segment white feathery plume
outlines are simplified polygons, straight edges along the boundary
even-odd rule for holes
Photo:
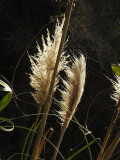
[[[42,42],[43,48],[42,50],[38,44],[37,45],[38,52],[37,54],[33,56],[29,56],[31,64],[31,67],[32,73],[30,76],[30,85],[35,89],[35,93],[33,93],[33,96],[35,100],[37,103],[42,105],[45,101],[47,97],[51,81],[55,65],[58,52],[61,40],[62,35],[62,31],[65,19],[65,17],[64,17],[61,24],[60,24],[58,20],[56,25],[54,34],[52,37],[53,39],[50,38],[50,34],[48,29],[47,32],[47,36],[46,41],[45,43],[45,39],[42,35]],[[67,62],[66,63],[66,58],[64,56],[64,52],[63,52],[61,57],[61,61],[60,61],[57,73],[64,68]],[[56,78],[56,82],[54,88],[54,93],[56,89],[56,83],[57,85],[58,78]]]
[[[12,90],[8,84],[1,80],[0,81],[0,85],[3,87],[0,87],[1,92],[2,91],[5,91],[12,92]]]
[[[110,79],[110,80],[112,83],[115,90],[113,94],[111,96],[112,99],[116,101],[116,105],[120,104],[120,77],[116,75],[115,74],[116,81]]]
[[[74,57],[74,61],[72,67],[72,68],[67,67],[65,71],[68,78],[68,81],[63,80],[63,83],[65,87],[65,89],[64,91],[60,90],[61,93],[63,98],[63,102],[59,104],[61,108],[61,111],[58,111],[58,117],[61,119],[62,123],[62,127],[59,138],[56,148],[57,148],[54,153],[52,159],[53,160],[55,160],[57,156],[58,151],[60,146],[65,132],[75,112],[79,102],[80,102],[84,89],[86,74],[86,63],[85,58],[82,54],[79,58]]]
[[[65,89],[63,92],[61,89],[61,93],[63,98],[63,102],[61,104],[60,102],[61,111],[58,111],[60,119],[62,120],[63,126],[66,120],[67,122],[67,128],[69,124],[69,123],[72,118],[81,99],[84,89],[86,74],[86,62],[85,57],[81,54],[80,58],[78,58],[74,57],[74,61],[72,67],[73,68],[69,68],[69,66],[66,70],[66,74],[68,78],[68,81],[63,80],[63,83],[65,87]]]

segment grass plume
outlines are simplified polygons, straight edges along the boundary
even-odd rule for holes
[[[112,99],[116,101],[117,108],[120,109],[120,77],[116,75],[115,74],[116,81],[111,80],[114,88],[115,90],[113,94],[111,96]]]
[[[43,115],[41,120],[41,124],[39,128],[37,137],[35,143],[31,158],[31,160],[34,160],[38,152],[39,147],[43,134],[44,129],[46,124],[47,118],[50,108],[51,100],[54,90],[55,83],[57,72],[58,74],[59,64],[61,57],[63,49],[65,42],[65,40],[67,32],[70,19],[72,9],[74,0],[70,0],[69,6],[67,12],[67,14],[65,16],[65,22],[63,28],[63,32],[61,34],[60,44],[58,48],[57,59],[56,57],[55,65],[53,71],[52,77],[50,82],[50,86],[48,92],[48,93],[44,106],[44,113],[47,113]]]
[[[30,76],[30,83],[33,88],[34,88],[35,92],[35,93],[32,94],[35,100],[38,104],[43,105],[46,100],[50,86],[51,81],[53,73],[55,66],[56,59],[57,57],[58,51],[60,44],[64,22],[65,19],[63,18],[61,25],[58,20],[56,25],[54,35],[52,36],[53,40],[50,38],[50,34],[48,29],[47,32],[47,36],[46,41],[45,43],[45,39],[42,35],[42,42],[43,48],[42,50],[38,44],[37,45],[38,52],[37,54],[33,56],[29,56],[31,64],[31,67],[32,73]],[[58,68],[57,74],[61,69],[62,69],[65,61],[62,60]],[[55,91],[57,82],[57,77],[55,83],[54,87],[54,91]],[[64,52],[63,53],[64,55]]]
[[[73,116],[76,110],[76,108],[81,99],[82,94],[83,94],[85,82],[86,72],[86,63],[85,58],[81,53],[81,57],[79,58],[74,58],[74,62],[73,63],[72,68],[68,68],[66,71],[66,74],[68,78],[68,81],[64,80],[63,79],[63,83],[65,86],[65,90],[63,91],[61,91],[63,99],[64,99],[60,106],[62,110],[58,112],[61,118],[63,125],[67,120],[67,125],[68,127],[69,123]]]
[[[35,91],[32,94],[35,100],[38,104],[39,105],[38,109],[38,113],[40,113],[41,108],[45,102],[47,98],[51,82],[55,65],[56,60],[60,44],[62,34],[63,24],[64,26],[65,17],[64,17],[61,24],[60,23],[58,20],[56,25],[54,34],[51,39],[50,36],[49,30],[47,30],[47,36],[46,41],[45,43],[45,39],[42,35],[42,41],[43,49],[41,49],[37,42],[37,47],[38,51],[36,55],[32,56],[29,56],[31,64],[31,67],[32,73],[30,76],[30,83],[32,87],[33,87]],[[60,63],[60,64],[57,71],[57,74],[63,69],[66,64],[66,60],[64,56],[64,52],[63,51],[61,56]],[[57,75],[56,77],[52,95],[52,97],[56,89],[58,79]],[[39,114],[37,117],[36,115],[35,126],[36,126],[38,122]],[[34,131],[31,136],[31,141],[32,141],[34,135]],[[30,148],[31,142],[30,142],[28,146],[28,151]]]
[[[65,91],[61,91],[63,99],[63,103],[60,103],[61,111],[58,111],[59,115],[60,120],[61,118],[62,123],[62,127],[58,142],[56,149],[53,155],[52,160],[55,160],[57,156],[58,151],[63,138],[65,132],[73,116],[80,101],[83,93],[84,89],[86,74],[86,63],[85,58],[82,54],[80,58],[74,58],[74,61],[72,67],[73,68],[69,68],[69,66],[66,70],[66,74],[68,78],[68,81],[63,80],[63,83],[65,87]]]

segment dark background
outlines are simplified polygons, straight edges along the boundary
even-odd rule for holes
[[[72,13],[71,19],[68,31],[69,40],[67,44],[67,54],[76,53],[81,51],[85,56],[87,61],[87,72],[85,90],[80,104],[75,115],[79,122],[84,126],[86,121],[88,110],[90,108],[87,121],[88,128],[96,138],[103,140],[108,126],[112,117],[113,112],[115,108],[115,102],[111,100],[110,95],[113,91],[111,82],[105,77],[114,78],[111,68],[111,63],[120,63],[120,4],[119,0],[81,0],[75,2],[75,8]],[[61,14],[65,12],[67,7],[67,0],[63,1],[47,0],[42,1],[34,0],[1,0],[0,3],[0,75],[4,76],[12,85],[17,95],[23,93],[23,95],[19,96],[20,100],[17,100],[17,106],[12,99],[12,101],[0,114],[1,117],[11,118],[21,116],[24,114],[31,114],[37,112],[37,107],[33,105],[35,103],[30,93],[32,89],[29,84],[29,77],[28,73],[31,73],[28,54],[33,55],[36,51],[36,40],[41,45],[41,35],[46,35],[46,29],[49,28],[50,32],[53,33],[56,21],[56,18],[61,18]],[[14,153],[21,152],[27,132],[23,129],[15,128],[13,132],[7,133],[0,131],[0,156],[1,160],[5,160]],[[78,128],[78,126],[71,122],[63,140],[60,150],[63,155],[66,158],[86,144],[83,140],[83,136]],[[50,140],[56,145],[60,130],[60,126],[55,117],[49,117],[46,129],[50,127],[54,127],[54,134]],[[23,117],[19,119],[14,120],[15,125],[30,127],[35,119],[34,115],[27,118]],[[42,155],[46,160],[50,160],[53,152],[51,145],[47,143]],[[79,160],[77,159],[86,160],[90,158],[87,150],[84,150],[79,156],[73,159]],[[98,144],[93,144],[91,148],[93,156],[93,160],[96,159],[99,149]],[[116,123],[114,130],[111,137],[111,142],[118,130],[119,123]],[[16,160],[20,159],[20,156],[16,156],[12,159]],[[90,142],[93,139],[89,136],[87,136]],[[72,151],[70,151],[77,146],[79,146]],[[62,159],[58,157],[58,160]]]

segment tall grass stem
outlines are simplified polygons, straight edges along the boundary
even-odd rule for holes
[[[57,144],[56,149],[53,155],[52,160],[56,160],[57,155],[62,141],[65,131],[66,131],[67,121],[65,121],[65,122],[60,133],[59,140]]]
[[[43,115],[40,126],[38,132],[36,140],[33,151],[31,158],[31,160],[34,160],[38,152],[39,146],[41,141],[42,135],[43,137],[43,133],[46,123],[47,117],[49,112],[51,100],[54,86],[56,76],[59,63],[60,59],[60,58],[62,51],[64,45],[67,32],[70,19],[72,8],[74,0],[71,0],[69,6],[65,21],[64,25],[63,32],[61,40],[59,49],[57,58],[53,74],[50,87],[48,94],[47,99],[44,105],[45,105],[44,108],[44,113],[45,113],[47,114]]]

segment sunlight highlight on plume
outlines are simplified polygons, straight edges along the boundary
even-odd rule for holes
[[[57,56],[61,40],[62,32],[63,27],[65,18],[63,18],[61,25],[58,20],[56,25],[54,34],[51,40],[50,34],[48,29],[47,32],[47,36],[46,40],[42,35],[42,41],[43,49],[41,49],[37,42],[37,46],[38,52],[37,54],[33,56],[29,56],[31,64],[31,67],[32,73],[30,76],[30,85],[34,88],[35,92],[32,94],[34,98],[37,103],[43,105],[47,98],[50,85],[54,69]],[[64,57],[64,53],[63,51],[61,58],[58,69],[57,73],[59,73],[65,66],[67,62],[66,63],[66,58],[62,58]],[[54,92],[55,92],[57,83],[58,82],[58,78],[56,76],[56,80],[54,88]]]
[[[74,61],[72,67],[73,68],[70,68],[66,69],[66,74],[68,78],[68,81],[64,80],[63,81],[64,87],[65,85],[65,89],[63,92],[62,90],[60,91],[62,95],[63,99],[63,101],[64,102],[60,103],[61,111],[58,112],[60,116],[59,116],[62,121],[63,125],[67,120],[67,125],[68,127],[69,123],[73,116],[80,101],[83,93],[84,89],[86,74],[86,64],[85,57],[81,54],[80,58],[78,58],[74,57]]]

